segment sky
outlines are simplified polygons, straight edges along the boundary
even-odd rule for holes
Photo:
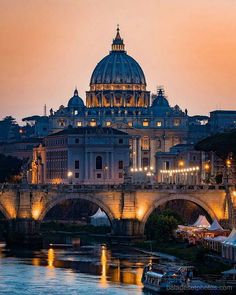
[[[57,110],[61,104],[66,106],[76,85],[80,96],[85,100],[85,91],[89,90],[89,83],[92,72],[97,63],[110,52],[111,44],[116,32],[116,25],[120,24],[120,32],[125,44],[127,53],[137,60],[145,73],[147,84],[147,89],[155,94],[157,86],[164,86],[166,94],[172,106],[178,104],[183,110],[187,108],[190,115],[201,114],[208,115],[210,111],[218,109],[236,109],[236,0],[98,0],[0,0],[0,119],[8,115],[15,117],[19,122],[21,118],[37,114],[43,116],[43,105],[47,104],[47,111],[51,108]]]

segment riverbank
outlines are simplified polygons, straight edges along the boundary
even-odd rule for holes
[[[167,254],[185,261],[187,262],[187,264],[195,266],[197,271],[197,274],[201,276],[214,275],[220,275],[222,272],[231,268],[231,265],[227,264],[222,261],[216,256],[212,255],[205,249],[201,245],[194,246],[190,246],[186,243],[174,241],[164,242],[154,242],[146,241],[142,243],[136,243],[136,248],[138,249],[147,251],[149,253],[158,254],[159,252],[162,253]]]

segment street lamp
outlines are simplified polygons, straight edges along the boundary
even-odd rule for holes
[[[209,171],[210,167],[209,163],[206,163],[204,166],[205,171]]]
[[[183,160],[179,160],[178,165],[180,167],[184,167],[184,161]]]
[[[208,183],[210,182],[210,176],[211,172],[210,169],[211,167],[209,162],[207,162],[207,164],[206,162],[204,166],[205,174],[205,182]]]
[[[69,180],[69,184],[72,184],[72,178],[73,174],[72,171],[68,171],[67,175]]]
[[[226,165],[229,169],[231,166],[231,161],[232,160],[228,159],[226,161]]]

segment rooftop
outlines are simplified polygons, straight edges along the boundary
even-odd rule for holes
[[[96,134],[103,135],[101,134],[118,135],[128,135],[127,133],[110,127],[103,127],[99,126],[95,127],[85,126],[87,127],[80,127],[74,128],[70,127],[61,131],[49,135],[49,137],[61,135],[86,134]]]

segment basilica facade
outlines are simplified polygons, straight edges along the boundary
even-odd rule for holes
[[[187,111],[183,111],[177,106],[170,106],[163,88],[159,88],[156,94],[151,96],[150,92],[147,89],[146,79],[143,71],[139,64],[133,58],[127,54],[123,40],[120,35],[119,27],[112,44],[111,51],[96,66],[91,76],[89,91],[86,92],[86,103],[85,105],[76,88],[73,95],[69,100],[67,106],[62,106],[56,111],[50,110],[49,123],[49,127],[50,133],[55,133],[63,130],[69,127],[110,127],[124,132],[129,135],[130,157],[129,167],[138,170],[144,169],[145,167],[155,169],[155,154],[158,152],[168,152],[172,146],[186,143],[188,132],[188,118]]]

